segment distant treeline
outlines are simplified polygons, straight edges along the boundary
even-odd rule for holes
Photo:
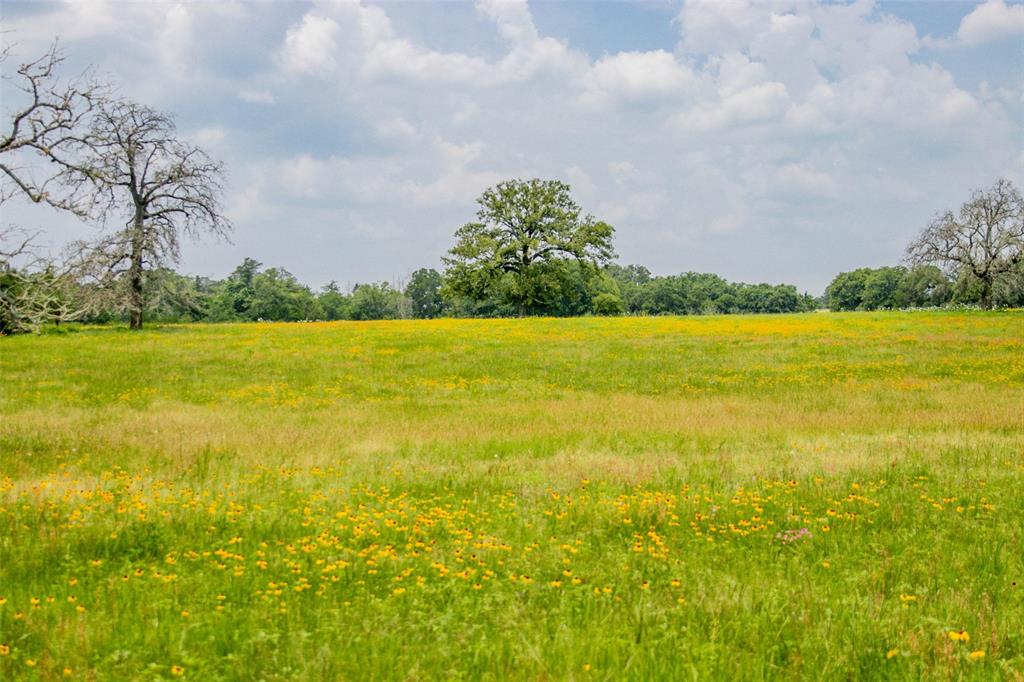
[[[493,300],[470,300],[448,291],[442,273],[426,268],[415,271],[403,287],[385,282],[357,284],[349,291],[332,282],[318,291],[304,284],[283,267],[265,267],[259,262],[248,257],[224,280],[180,274],[167,268],[150,270],[145,282],[147,306],[146,319],[163,322],[226,321],[371,320],[447,317],[515,316],[516,310],[499,295]],[[560,295],[551,306],[533,313],[561,317],[588,315],[676,315],[722,313],[776,313],[814,310],[820,301],[790,285],[731,283],[714,274],[686,273],[674,276],[653,276],[646,267],[611,265],[596,274],[586,268],[567,268]],[[123,319],[123,313],[113,307],[93,313],[83,322],[108,322]]]
[[[690,272],[671,276],[654,276],[644,266],[612,264],[595,275],[572,267],[556,303],[536,313],[559,317],[590,315],[676,315],[803,312],[823,308],[839,311],[937,307],[951,304],[974,305],[980,303],[981,285],[967,275],[952,280],[935,266],[864,268],[837,275],[821,298],[800,292],[792,285],[732,283],[715,274]],[[224,280],[190,276],[167,269],[153,269],[146,278],[147,320],[166,322],[189,322],[418,319],[441,317],[486,317],[515,316],[516,310],[500,300],[472,301],[449,292],[439,271],[427,268],[415,271],[404,286],[383,282],[359,284],[348,290],[333,282],[315,291],[282,267],[264,267],[260,262],[247,258]],[[1024,307],[1024,266],[1011,277],[1002,278],[995,290],[996,302],[1003,307]],[[84,322],[108,322],[123,319],[123,313],[113,308],[94,313]]]
[[[933,264],[909,268],[901,266],[859,269],[838,274],[828,286],[822,301],[823,306],[835,311],[899,309],[943,306],[948,305],[982,305],[985,293],[983,282],[964,268],[952,278]],[[1024,307],[1024,261],[1020,261],[1011,269],[994,278],[991,292],[994,307],[1011,308]]]

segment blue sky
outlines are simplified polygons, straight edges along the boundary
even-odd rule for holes
[[[527,2],[484,0],[474,3],[387,2],[21,3],[4,0],[0,12],[18,56],[34,56],[59,34],[71,74],[93,63],[128,95],[176,115],[181,132],[226,162],[231,172],[226,205],[236,229],[231,243],[204,241],[186,246],[181,270],[222,277],[246,256],[287,268],[312,285],[403,279],[416,267],[437,266],[457,226],[472,218],[479,192],[502,178],[537,176],[568,180],[584,210],[615,225],[620,261],[643,263],[659,274],[708,270],[739,281],[789,282],[817,294],[839,270],[896,263],[907,241],[939,210],[958,206],[971,191],[1004,176],[1024,186],[1024,5],[1004,2],[749,2],[742,0],[615,2]],[[2,221],[45,230],[54,246],[97,229],[36,206],[7,203]]]

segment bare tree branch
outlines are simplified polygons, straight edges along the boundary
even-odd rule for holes
[[[51,192],[53,176],[37,179],[29,166],[32,160],[56,161],[73,147],[87,118],[101,100],[107,96],[109,88],[95,80],[93,73],[88,71],[65,83],[58,78],[59,68],[66,59],[56,40],[43,55],[33,61],[20,64],[13,74],[4,76],[22,96],[17,98],[14,109],[8,112],[0,138],[0,204],[19,193],[35,203],[46,203],[58,208],[83,216],[87,209],[60,192]],[[0,52],[0,66],[10,60],[12,55],[9,47]]]
[[[104,305],[109,297],[100,296],[99,292],[110,288],[111,283],[91,280],[83,266],[88,258],[88,250],[69,250],[69,256],[59,261],[42,254],[35,241],[38,235],[18,228],[8,227],[0,229],[0,334],[38,330],[45,324],[78,320]]]

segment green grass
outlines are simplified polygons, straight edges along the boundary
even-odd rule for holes
[[[0,679],[109,679],[280,680],[303,679],[1024,679],[1024,315],[1017,313],[940,313],[168,326],[135,333],[107,327],[0,341]]]

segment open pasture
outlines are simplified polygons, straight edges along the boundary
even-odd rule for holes
[[[110,328],[0,340],[0,678],[7,679],[593,679],[1024,679],[1024,314],[925,312],[674,318],[554,319],[169,326],[136,333]]]

